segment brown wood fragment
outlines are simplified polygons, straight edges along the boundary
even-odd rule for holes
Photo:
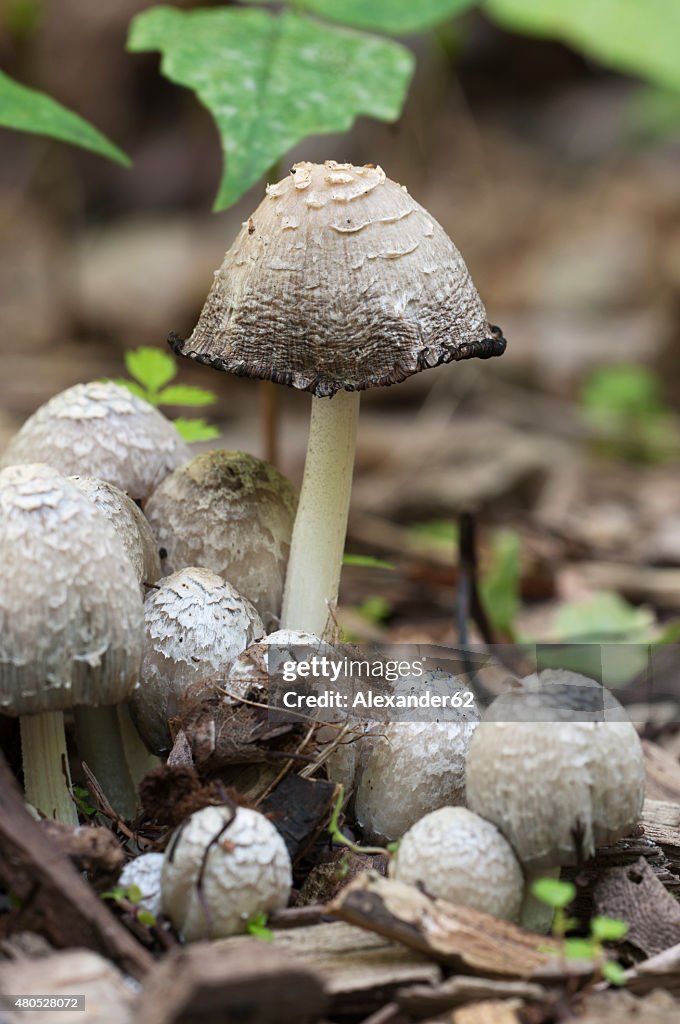
[[[310,841],[326,823],[339,790],[335,783],[322,780],[309,780],[294,774],[288,774],[260,804],[259,810],[268,817],[277,828],[285,841],[290,857],[294,861],[304,852]]]
[[[44,819],[40,825],[46,834],[69,858],[78,869],[94,875],[107,875],[116,874],[122,869],[126,859],[123,849],[118,839],[108,828],[85,825],[74,827],[52,820]]]
[[[521,1001],[512,999],[507,1001],[495,1000],[489,1000],[476,1003],[459,1009],[454,1012],[452,1018],[452,1024],[521,1024],[521,1019],[519,1013],[522,1007]]]
[[[346,887],[328,907],[328,912],[335,917],[377,933],[454,967],[464,973],[480,973],[495,977],[527,978],[540,968],[554,962],[558,946],[550,939],[535,934],[476,910],[429,897],[415,888],[381,876],[374,872],[366,872]]]
[[[386,875],[389,858],[386,854],[369,854],[356,852],[345,848],[336,848],[321,854],[304,883],[300,892],[298,900],[300,904],[313,903],[327,903],[338,895],[340,891],[362,872],[368,870],[375,870],[382,875]]]
[[[629,866],[608,869],[598,879],[593,892],[594,910],[596,914],[626,921],[630,927],[625,939],[626,946],[631,946],[645,957],[650,957],[676,944],[680,934],[680,906],[660,882],[643,857]]]
[[[509,998],[520,999],[526,1002],[547,1003],[550,998],[547,989],[538,984],[524,981],[500,980],[460,976],[452,976],[436,986],[413,986],[401,989],[397,992],[396,1003],[413,1018],[420,1019],[430,1014],[442,1013],[467,1003],[485,1000]]]
[[[646,959],[633,968],[626,972],[626,987],[636,994],[641,994],[649,992],[657,988],[662,988],[680,997],[680,944],[676,944],[653,957]]]
[[[107,956],[126,972],[138,978],[143,976],[151,964],[150,955],[129,934],[84,880],[65,855],[29,814],[14,778],[0,754],[0,878],[3,884],[19,901],[21,907],[3,917],[3,929],[5,933],[28,930],[43,935],[56,947],[86,947]]]
[[[317,1021],[328,1002],[321,977],[311,967],[271,946],[256,940],[239,939],[229,943],[196,943],[172,951],[150,972],[141,992],[137,1007],[137,1020],[146,1024],[221,1024],[228,1021],[246,1021],[250,1024],[305,1024]]]
[[[644,754],[646,777],[646,793],[649,801],[656,801],[677,802],[680,798],[680,763],[671,754],[658,744],[647,740],[642,740]]]
[[[374,1013],[364,1019],[360,1024],[411,1024],[411,1019],[404,1015],[396,1003],[390,1002],[382,1007]]]

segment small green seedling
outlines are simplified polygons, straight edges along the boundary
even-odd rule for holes
[[[266,913],[261,913],[252,916],[248,921],[246,927],[247,933],[260,940],[270,942],[274,940],[273,932],[266,926],[268,918]]]
[[[169,353],[154,347],[143,346],[125,353],[125,365],[132,379],[120,378],[115,381],[154,406],[203,407],[214,403],[217,398],[215,393],[199,386],[175,385],[169,383],[177,376],[178,370],[175,358]],[[219,430],[202,418],[177,417],[172,421],[180,434],[187,442],[210,440],[219,436]]]
[[[127,887],[116,887],[101,894],[101,899],[110,900],[121,909],[132,915],[139,923],[148,928],[155,927],[157,922],[154,914],[139,906],[143,895],[141,891],[137,885],[133,884]]]
[[[600,916],[594,917],[590,922],[590,934],[582,938],[565,938],[566,933],[576,927],[579,922],[567,916],[566,909],[576,896],[576,887],[571,883],[549,878],[544,878],[536,881],[532,886],[532,892],[535,897],[555,910],[552,929],[553,934],[561,943],[560,953],[564,960],[589,960],[595,962],[602,977],[612,985],[622,985],[625,979],[625,971],[622,965],[615,960],[607,959],[604,943],[619,941],[624,938],[629,929],[628,924],[621,920]]]
[[[92,804],[90,792],[84,787],[72,786],[72,796],[77,808],[78,812],[84,816],[89,818],[94,816],[97,812],[97,808]]]
[[[339,821],[343,806],[344,800],[344,786],[340,785],[338,788],[338,794],[332,810],[331,817],[329,822],[328,829],[332,842],[345,846],[354,853],[377,854],[389,854],[389,850],[382,847],[363,846],[354,842],[344,835],[340,827]]]

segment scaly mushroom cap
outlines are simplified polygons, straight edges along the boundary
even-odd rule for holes
[[[300,648],[311,649],[316,653],[330,655],[334,654],[333,648],[316,635],[294,630],[277,630],[244,650],[231,666],[227,683],[228,694],[226,698],[229,702],[250,697],[261,702],[266,702],[269,682],[269,669],[268,654],[270,645],[278,648],[282,654],[290,649],[291,656],[300,652]]]
[[[123,387],[112,382],[93,382],[74,386],[55,396],[35,412],[12,439],[0,461],[0,467],[37,462],[48,464],[66,475],[90,475],[113,483],[135,500],[144,500],[170,471],[190,458],[191,453],[173,425],[155,408]]]
[[[153,535],[146,519],[136,504],[122,491],[114,485],[93,477],[72,476],[71,480],[113,525],[134,568],[140,584],[153,584],[158,580],[161,574],[160,560]]]
[[[224,937],[246,931],[249,918],[281,908],[287,904],[292,884],[291,863],[284,841],[274,826],[262,814],[239,806],[232,821],[233,811],[229,807],[211,806],[194,813],[176,832],[167,849],[162,876],[162,907],[185,941]]]
[[[208,691],[225,678],[232,663],[242,650],[265,633],[261,619],[252,605],[218,575],[205,568],[186,568],[165,578],[148,595],[144,605],[146,634],[140,681],[131,701],[131,711],[141,737],[152,751],[159,754],[169,749],[171,739],[167,721],[178,712],[180,695],[191,685],[204,682]]]
[[[463,807],[443,807],[421,818],[404,835],[390,867],[390,875],[401,882],[423,886],[428,894],[458,904],[471,907],[509,921],[517,921],[521,907],[524,887],[523,873],[511,847],[494,825]]]
[[[141,659],[143,635],[143,610],[137,578],[113,527],[74,484],[46,465],[20,465],[0,471],[0,710],[9,716],[61,710],[80,705],[104,705],[125,702],[136,682]]]
[[[145,511],[159,547],[164,553],[164,571],[170,573],[188,565],[203,566],[220,574],[254,604],[267,626],[278,620],[298,494],[288,479],[266,462],[243,452],[216,450],[198,456],[169,475],[150,497]]]
[[[503,354],[505,343],[500,330],[488,324],[487,316],[460,253],[438,223],[401,186],[387,178],[380,167],[327,163],[298,163],[284,180],[268,187],[265,198],[241,230],[218,272],[193,335],[184,343],[173,334],[169,340],[178,353],[238,375],[269,379],[323,396],[396,383],[417,372],[454,360]]]
[[[577,687],[581,695],[571,721],[565,720],[564,696],[553,720],[521,720],[521,699],[516,697],[506,721],[493,720],[499,710],[490,705],[490,720],[481,722],[472,740],[467,762],[466,783],[468,807],[497,825],[513,847],[523,865],[531,871],[579,863],[581,859],[592,856],[597,846],[611,843],[630,833],[638,822],[644,799],[645,772],[642,748],[636,731],[630,720],[581,720],[590,717],[593,711],[583,711],[581,697],[602,688],[592,680],[589,687]],[[534,683],[528,679],[527,708],[536,713]],[[599,700],[608,718],[616,702],[610,693]],[[549,683],[555,673],[541,673]],[[586,699],[587,708],[592,709],[592,700]]]

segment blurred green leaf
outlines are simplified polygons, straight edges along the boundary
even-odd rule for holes
[[[88,122],[47,95],[22,85],[0,71],[0,125],[12,129],[46,136],[79,146],[129,167],[131,162],[127,155]]]
[[[218,396],[213,392],[199,386],[187,385],[174,385],[163,389],[156,396],[156,400],[159,404],[198,407],[214,404]]]
[[[219,437],[220,433],[219,429],[202,418],[190,418],[178,417],[172,421],[174,425],[184,440],[188,442],[194,442],[211,440]]]
[[[267,914],[264,913],[252,916],[247,923],[247,932],[251,935],[263,941],[273,941],[274,936],[271,930],[266,927],[267,923]]]
[[[602,942],[609,941],[613,942],[618,941],[625,937],[629,930],[629,926],[626,921],[602,916],[595,916],[590,922],[591,932],[593,937]]]
[[[446,547],[454,550],[458,542],[458,528],[456,523],[449,519],[438,519],[429,521],[409,524],[407,530],[414,538],[427,540],[438,546]]]
[[[585,599],[564,603],[555,614],[553,626],[556,639],[563,641],[581,642],[590,641],[597,643],[609,641],[634,644],[643,643],[650,639],[655,620],[653,612],[646,607],[634,607],[615,592],[601,591]]]
[[[391,603],[386,599],[379,595],[368,596],[355,610],[360,616],[368,621],[376,624],[380,624],[386,621],[389,617],[392,611]]]
[[[345,25],[397,35],[424,31],[477,5],[480,0],[296,0],[296,9],[305,9],[322,17]],[[261,0],[246,0],[250,3],[259,3]]]
[[[591,413],[617,413],[629,416],[645,416],[666,411],[660,384],[655,374],[646,367],[638,365],[621,364],[615,366],[599,368],[591,373],[582,386],[581,401],[584,409]]]
[[[137,920],[143,925],[147,927],[154,927],[156,924],[156,919],[153,913],[144,909],[139,911],[137,915]]]
[[[603,963],[601,967],[602,976],[613,985],[620,986],[624,984],[626,980],[626,973],[622,965],[615,961],[608,960]]]
[[[531,886],[531,893],[542,902],[556,909],[564,909],[576,896],[576,887],[571,883],[547,877],[535,880]]]
[[[133,51],[161,50],[163,74],[172,81],[192,89],[214,117],[221,138],[225,167],[214,208],[219,211],[231,205],[294,145],[309,135],[349,130],[358,114],[392,122],[399,116],[415,63],[411,52],[396,42],[321,23],[288,10],[276,15],[265,11],[227,8],[186,11],[157,6],[133,18],[127,46]]]
[[[165,385],[177,375],[177,368],[174,356],[159,348],[144,346],[133,350],[127,350],[124,355],[126,367],[131,376],[150,392],[156,392]]]
[[[581,938],[565,939],[563,944],[564,954],[567,960],[590,960],[594,959],[594,951],[592,940]]]
[[[142,898],[141,890],[137,884],[130,884],[125,891],[125,894],[130,902],[135,905],[139,904]]]
[[[394,564],[388,561],[369,555],[345,553],[343,557],[343,565],[369,567],[387,570],[394,570]]]
[[[560,39],[590,57],[617,70],[642,76],[672,89],[680,89],[680,61],[678,57],[678,39],[680,35],[680,4],[674,0],[562,0],[483,0],[483,9],[504,27],[515,31]]]
[[[680,133],[680,95],[678,91],[648,86],[641,86],[630,99],[627,106],[627,126],[632,139],[641,144],[655,144],[662,143]]]
[[[514,636],[515,629],[514,624],[521,604],[520,591],[521,574],[520,565],[520,536],[512,531],[503,530],[495,534],[493,545],[493,553],[491,565],[481,580],[479,588],[482,601],[488,616],[495,629],[511,637]]]

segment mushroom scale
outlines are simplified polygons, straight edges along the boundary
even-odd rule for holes
[[[268,913],[286,906],[292,886],[292,867],[285,843],[275,827],[259,812],[241,807],[209,806],[193,814],[176,831],[166,851],[161,884],[162,909],[186,942],[224,937],[246,931],[248,922],[255,915]]]
[[[34,413],[11,440],[0,461],[0,467],[39,462],[48,464],[66,475],[94,476],[114,484],[135,500],[144,500],[169,472],[190,458],[190,451],[171,422],[150,404],[114,382],[95,382],[76,385],[56,395]]]
[[[219,269],[196,328],[187,342],[171,335],[171,343],[178,353],[239,375],[269,379],[325,397],[342,390],[353,391],[396,383],[419,371],[455,360],[503,354],[506,344],[499,329],[491,326],[460,252],[436,220],[378,166],[298,162],[286,178],[268,187],[266,196],[240,232]]]
[[[190,567],[164,578],[148,595],[144,605],[146,637],[139,685],[132,696],[131,705],[132,715],[140,734],[151,751],[160,754],[170,748],[168,720],[177,712],[181,695],[192,684],[204,682],[208,690],[225,677],[232,663],[243,650],[264,634],[263,624],[254,607],[216,573],[200,567]]]
[[[163,550],[165,571],[169,573],[189,565],[206,567],[220,574],[254,604],[268,627],[279,621],[285,573],[298,497],[293,484],[272,466],[249,454],[235,451],[215,450],[197,456],[165,478],[148,501],[145,511],[159,548]]]
[[[523,898],[524,879],[520,865],[510,845],[494,825],[463,807],[443,807],[419,819],[404,835],[390,867],[390,875],[399,881],[414,885],[421,885],[429,895],[480,910],[506,920],[517,922]]]

